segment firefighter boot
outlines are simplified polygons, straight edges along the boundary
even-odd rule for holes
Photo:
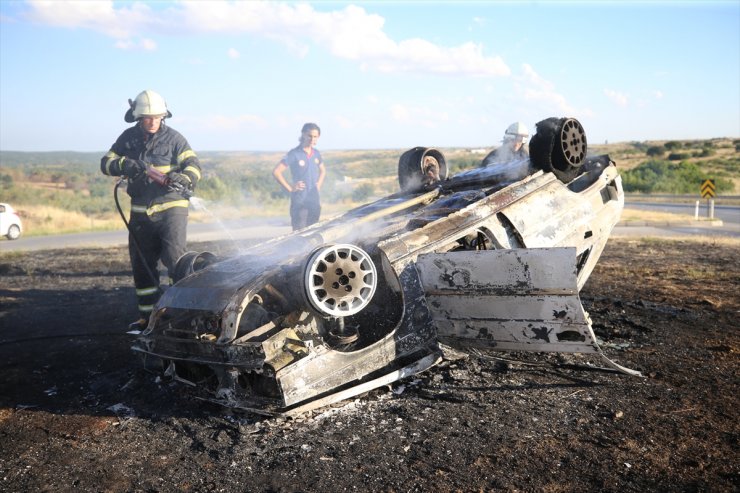
[[[131,331],[135,330],[138,331],[144,331],[147,327],[148,323],[147,319],[142,317],[130,324],[129,323],[128,329]]]

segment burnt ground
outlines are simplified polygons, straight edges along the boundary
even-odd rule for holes
[[[621,364],[645,373],[644,379],[601,370],[602,362],[593,356],[479,352],[461,360],[447,361],[414,377],[374,391],[350,401],[295,418],[262,418],[193,399],[186,386],[164,380],[141,369],[124,326],[135,316],[129,264],[123,248],[65,250],[0,254],[0,491],[395,491],[526,491],[549,492],[740,491],[738,441],[740,400],[738,393],[740,251],[735,244],[694,241],[633,240],[613,238],[581,295],[607,354]]]

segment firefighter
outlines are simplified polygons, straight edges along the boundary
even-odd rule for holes
[[[484,167],[493,164],[499,164],[528,158],[529,154],[525,144],[528,142],[529,134],[527,127],[521,122],[514,122],[506,129],[501,146],[489,153],[481,162],[480,167]]]
[[[154,306],[161,293],[157,264],[160,259],[167,269],[171,281],[177,261],[185,251],[189,201],[183,192],[192,191],[201,177],[201,170],[197,156],[183,136],[165,124],[165,119],[172,116],[162,96],[152,90],[145,90],[139,94],[133,102],[129,100],[130,109],[125,113],[124,121],[136,124],[124,131],[101,160],[101,171],[108,176],[122,176],[127,178],[127,192],[131,199],[131,210],[128,224],[129,232],[129,253],[138,303],[139,318],[128,327],[133,330],[145,329]],[[167,177],[166,181],[161,179],[163,174]]]
[[[314,147],[320,135],[320,127],[314,123],[307,123],[303,125],[299,139],[300,144],[288,152],[274,168],[273,175],[278,182],[290,195],[290,212],[292,228],[295,231],[315,223],[319,220],[321,208],[319,193],[326,174],[325,167],[320,152]],[[283,175],[287,168],[290,168],[292,182],[289,183]]]

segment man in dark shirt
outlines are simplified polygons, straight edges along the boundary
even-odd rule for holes
[[[320,128],[314,123],[305,123],[301,131],[300,144],[288,152],[274,168],[273,175],[278,182],[290,195],[290,210],[291,222],[293,230],[299,230],[319,221],[321,208],[319,193],[324,180],[326,171],[320,152],[314,147],[320,135]],[[290,169],[291,177],[291,183],[284,176],[285,169]]]

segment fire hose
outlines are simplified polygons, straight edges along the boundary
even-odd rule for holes
[[[150,278],[161,294],[162,290],[160,286],[159,276],[155,276],[147,264],[137,239],[128,222],[121,208],[118,196],[118,189],[120,185],[129,179],[121,177],[116,183],[114,187],[114,199],[118,212],[128,231],[137,254],[141,260],[144,267]],[[170,191],[177,192],[187,199],[192,197],[192,191],[180,184],[172,181],[170,177],[151,166],[147,166],[146,171],[146,176],[154,182],[163,187],[165,187]]]

